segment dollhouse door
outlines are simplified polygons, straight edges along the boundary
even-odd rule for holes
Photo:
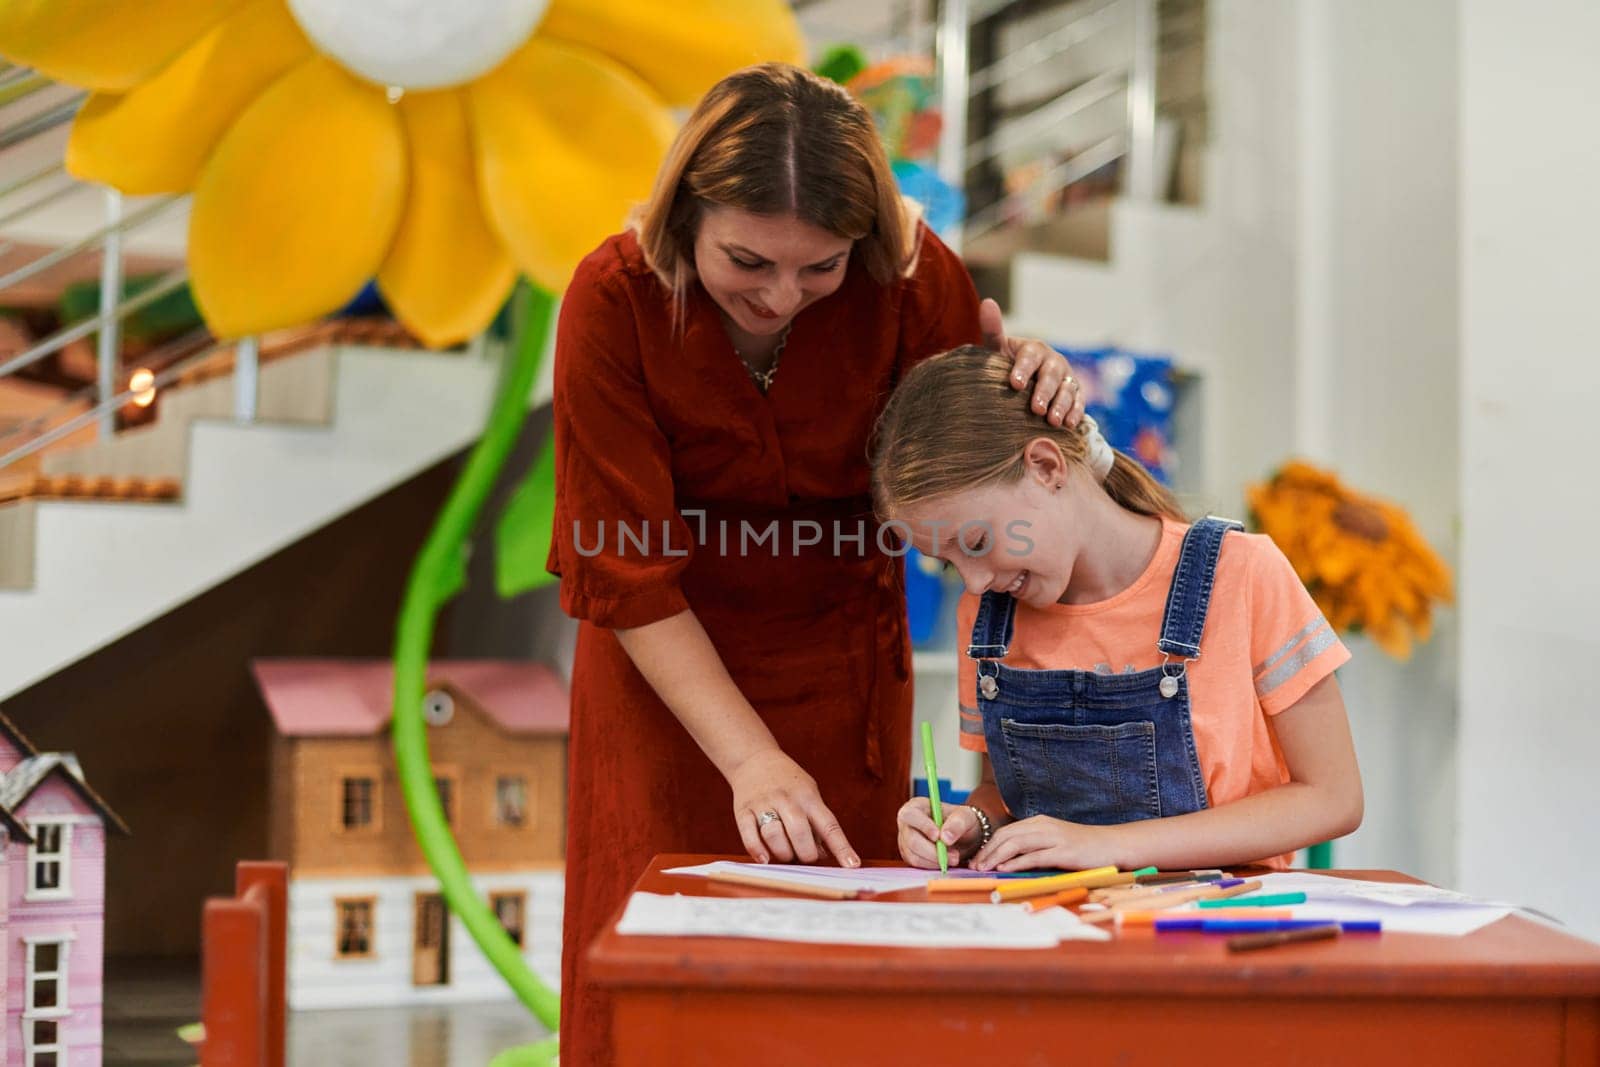
[[[413,981],[416,986],[446,985],[449,980],[449,933],[448,912],[440,894],[418,894],[415,899],[413,970]]]

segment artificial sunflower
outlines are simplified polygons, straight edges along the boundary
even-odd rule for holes
[[[65,158],[71,174],[134,194],[194,192],[188,253],[195,299],[215,333],[231,338],[296,324],[342,307],[372,277],[402,322],[430,345],[454,344],[483,328],[504,302],[518,270],[549,291],[561,292],[577,260],[622,223],[628,204],[644,198],[675,126],[670,108],[690,105],[719,77],[752,62],[801,59],[801,41],[793,14],[778,0],[287,0],[0,0],[0,55],[92,92],[74,123]]]
[[[1414,643],[1431,637],[1433,605],[1453,600],[1453,579],[1449,568],[1425,541],[1405,511],[1394,504],[1353,491],[1332,474],[1300,461],[1291,461],[1266,482],[1249,487],[1247,495],[1254,525],[1278,544],[1336,631],[1366,633],[1386,652],[1399,659],[1409,659]]]

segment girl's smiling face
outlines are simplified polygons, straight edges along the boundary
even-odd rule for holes
[[[733,207],[711,206],[704,210],[694,246],[695,269],[700,281],[715,302],[738,328],[756,337],[780,333],[802,309],[834,293],[842,283],[854,242],[789,215],[759,215]]]
[[[1021,480],[954,492],[907,507],[897,518],[910,527],[912,544],[923,554],[950,562],[959,573],[968,592],[977,595],[990,591],[1007,593],[1028,604],[1040,607],[1059,602],[1065,595],[1082,547],[1072,515],[1077,513],[1079,493],[1099,490],[1082,466],[1067,462],[1055,444],[1039,438],[1024,452],[1024,472]]]

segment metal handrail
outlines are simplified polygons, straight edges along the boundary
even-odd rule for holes
[[[8,148],[69,122],[76,114],[83,101],[87,99],[88,93],[80,92],[65,100],[0,132],[0,151]]]
[[[48,79],[30,70],[18,69],[0,75],[0,106],[5,106],[48,87],[52,84]]]
[[[56,332],[12,360],[0,365],[0,377],[4,377],[37,362],[73,341],[115,322],[180,288],[188,281],[187,268],[171,272],[149,287],[118,305],[112,313],[103,312]]]
[[[973,97],[1057,57],[1101,32],[1116,20],[1112,17],[1119,13],[1123,0],[1105,0],[1099,6],[1076,17],[1056,30],[1009,54],[1004,58],[970,75],[968,91]]]
[[[0,445],[10,439],[41,433],[58,419],[84,402],[92,403],[101,390],[97,382],[81,387],[61,398],[50,408],[24,419],[16,419],[0,427]],[[158,375],[176,362],[193,354],[188,350],[195,346],[211,347],[215,339],[208,329],[201,327],[165,342],[142,354],[139,360],[140,366]],[[165,353],[180,353],[164,361]],[[215,353],[220,354],[224,349],[216,349]]]
[[[0,469],[42,450],[59,441],[95,424],[105,416],[112,415],[131,399],[141,393],[166,387],[184,373],[209,360],[220,358],[228,349],[208,347],[195,354],[177,359],[155,375],[149,385],[138,389],[128,388],[107,400],[13,449],[0,455]],[[209,332],[202,329],[187,334],[156,349],[151,355],[167,349],[178,349],[199,343],[210,337]]]
[[[1127,138],[1122,133],[1117,133],[1077,153],[1053,167],[1029,183],[1025,188],[1010,194],[967,218],[966,223],[969,237],[981,236],[1005,224],[1004,213],[1006,209],[1031,195],[1039,195],[1057,191],[1075,183],[1124,155],[1127,150]]]
[[[147,205],[117,222],[105,225],[74,244],[56,249],[37,258],[6,275],[0,277],[0,292],[18,284],[66,260],[90,250],[104,243],[108,237],[125,232],[165,213],[184,200],[179,196],[169,196]]]
[[[65,168],[62,162],[56,162],[42,167],[8,185],[0,186],[0,200],[8,197],[30,186],[53,176],[65,173]]]
[[[81,187],[74,182],[70,182],[47,193],[25,206],[0,217],[0,226],[6,226],[49,204],[62,199],[78,191]],[[14,242],[5,241],[3,246],[10,247]]]
[[[967,165],[990,159],[1019,142],[1027,140],[1093,104],[1124,91],[1129,85],[1128,73],[1112,70],[1095,76],[1056,97],[1050,102],[1013,121],[967,149]]]

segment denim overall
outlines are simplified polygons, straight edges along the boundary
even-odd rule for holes
[[[1083,824],[1107,825],[1189,813],[1208,806],[1191,723],[1187,662],[1198,659],[1220,549],[1227,531],[1243,529],[1238,523],[1209,517],[1196,522],[1186,534],[1168,597],[1158,647],[1166,659],[1159,667],[1115,676],[1080,670],[1027,670],[1003,665],[1013,634],[1016,601],[1009,594],[989,592],[983,595],[966,655],[978,661],[978,700],[988,752],[1003,799],[1015,819],[1044,815]]]

